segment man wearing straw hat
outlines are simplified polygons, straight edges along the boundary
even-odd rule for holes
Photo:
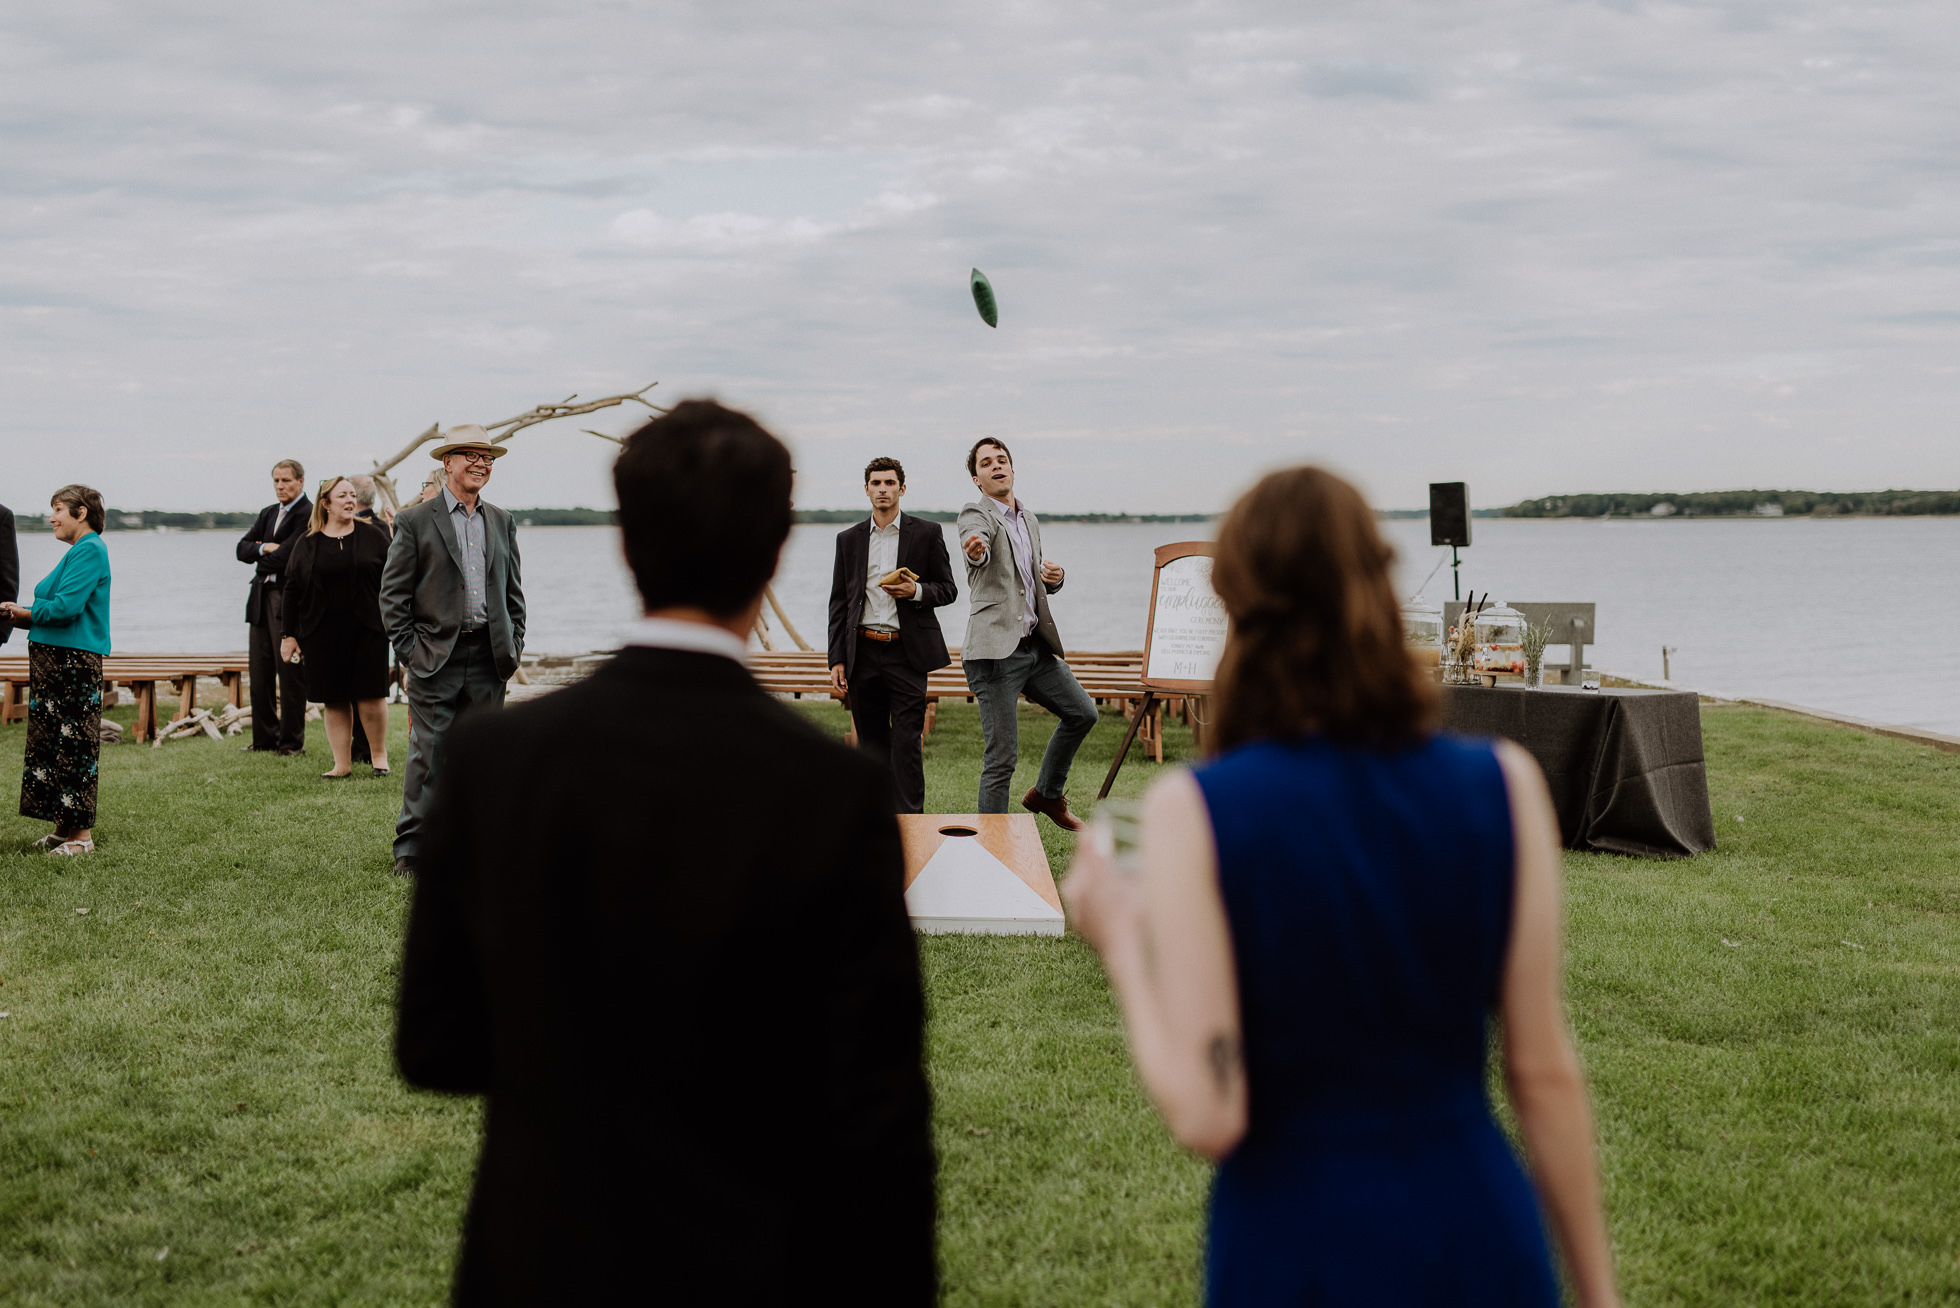
[[[451,428],[431,454],[444,467],[441,492],[398,513],[380,588],[382,620],[402,667],[412,720],[402,806],[393,848],[396,875],[413,874],[426,819],[442,770],[442,740],[458,715],[466,709],[503,705],[505,684],[519,666],[526,619],[515,526],[508,512],[479,499],[496,459],[507,453],[478,425]]]

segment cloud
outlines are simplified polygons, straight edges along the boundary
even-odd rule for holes
[[[1417,70],[1399,64],[1359,59],[1342,59],[1312,66],[1305,76],[1305,84],[1312,94],[1327,98],[1372,97],[1412,101],[1426,98],[1425,80]]]
[[[226,6],[177,2],[16,7],[0,24],[0,379],[7,496],[27,501],[80,476],[121,504],[221,509],[256,504],[270,448],[347,469],[427,426],[498,417],[573,391],[714,392],[755,409],[795,442],[805,503],[850,504],[868,450],[904,458],[920,506],[956,504],[968,490],[957,457],[977,432],[1014,432],[1028,492],[1045,508],[1215,509],[1264,466],[1312,457],[1353,472],[1380,503],[1422,504],[1427,480],[1467,478],[1479,503],[1633,484],[1960,485],[1948,366],[1960,331],[1960,205],[1950,128],[1960,96],[1944,62],[1960,17],[1940,5],[1434,4],[1015,6],[950,11],[878,2],[724,8],[667,4]],[[497,475],[507,503],[603,503],[606,447],[568,425],[533,429]],[[972,266],[994,279],[1002,325],[986,329],[966,294]]]

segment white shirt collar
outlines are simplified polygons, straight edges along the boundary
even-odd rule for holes
[[[748,651],[745,642],[723,628],[699,622],[643,617],[635,621],[627,636],[626,645],[720,655],[746,665]]]
[[[891,523],[885,528],[880,528],[873,517],[867,517],[867,524],[870,531],[875,532],[898,529],[900,525],[903,515],[902,511],[894,515]]]

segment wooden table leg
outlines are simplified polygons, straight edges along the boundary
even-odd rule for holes
[[[184,677],[172,680],[172,689],[180,695],[178,708],[171,718],[173,723],[188,717],[195,708],[196,687],[198,678],[195,674],[189,674]]]
[[[155,700],[155,681],[137,681],[129,684],[136,698],[136,713],[132,734],[134,743],[143,743],[156,733]]]
[[[1128,729],[1098,794],[1098,800],[1107,797],[1142,723],[1155,705],[1156,696],[1154,692],[1146,692],[1136,714],[1131,719]]]
[[[230,671],[221,674],[221,683],[225,689],[230,706],[236,709],[243,709],[242,690],[243,673]]]
[[[0,725],[10,722],[16,717],[17,697],[17,683],[9,679],[0,682]]]

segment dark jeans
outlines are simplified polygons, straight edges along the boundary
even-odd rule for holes
[[[478,707],[500,708],[504,704],[505,684],[496,674],[488,632],[459,636],[446,665],[426,678],[410,673],[405,679],[411,722],[403,801],[393,848],[394,857],[416,857],[441,772],[443,739],[461,712]]]
[[[922,742],[926,704],[927,675],[909,666],[899,641],[878,642],[859,634],[849,679],[848,698],[860,748],[889,762],[898,813],[922,813],[924,790]]]
[[[1050,738],[1034,788],[1047,799],[1062,797],[1075,752],[1099,720],[1096,705],[1068,668],[1036,635],[1023,638],[1015,653],[1004,659],[968,659],[962,667],[979,706],[984,738],[983,766],[979,786],[977,812],[1006,813],[1010,787],[1018,760],[1018,700],[1022,694],[1060,719]]]
[[[249,662],[252,710],[252,747],[256,749],[304,749],[306,698],[302,665],[279,659],[279,647],[283,633],[283,595],[280,589],[266,587],[261,594],[261,621],[250,625]]]

